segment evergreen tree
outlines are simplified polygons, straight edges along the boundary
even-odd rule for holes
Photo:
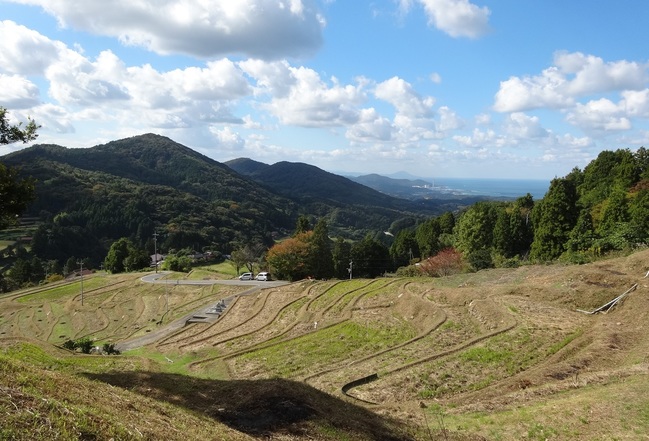
[[[334,271],[331,245],[331,241],[328,236],[328,228],[326,220],[324,218],[317,221],[310,240],[310,262],[312,276],[318,279],[327,279],[333,276]]]
[[[422,259],[435,255],[441,249],[439,237],[443,233],[440,218],[430,218],[418,226],[415,233],[415,238],[417,246],[419,250],[419,254]]]
[[[557,258],[565,251],[570,233],[575,226],[578,215],[576,190],[572,181],[566,179],[556,178],[551,181],[550,187],[545,197],[536,204],[532,212],[532,217],[534,225],[534,239],[531,249],[531,258],[543,261],[549,261]]]
[[[448,211],[441,215],[438,219],[440,228],[441,229],[440,234],[452,234],[455,226],[455,221],[456,223],[455,217],[453,213]]]
[[[588,209],[581,210],[576,224],[570,234],[567,249],[573,252],[579,252],[588,251],[592,249],[595,243],[597,236],[594,230],[592,219],[592,217]]]
[[[466,210],[461,216],[458,221],[455,229],[457,248],[462,252],[467,253],[475,250],[491,248],[493,237],[493,229],[495,222],[495,218],[491,203],[483,202],[477,202]]]
[[[29,282],[32,274],[31,261],[25,258],[18,258],[14,263],[9,274],[12,280],[16,286],[22,286]]]
[[[611,232],[621,223],[629,222],[628,206],[626,200],[626,192],[621,186],[616,186],[611,192],[604,210],[599,228],[599,232],[601,236],[606,236]]]
[[[66,261],[63,268],[63,276],[67,276],[73,273],[80,266],[77,264],[77,260],[74,256],[70,256]]]
[[[629,206],[630,218],[630,227],[634,234],[636,242],[647,244],[649,241],[649,188],[646,188],[639,191],[635,196]]]
[[[512,257],[513,253],[513,244],[511,230],[510,231],[511,223],[511,218],[514,214],[510,215],[507,210],[501,207],[497,211],[497,215],[493,232],[493,249],[499,254],[505,257]]]
[[[310,223],[308,217],[304,215],[300,215],[297,221],[296,228],[294,232],[293,236],[297,236],[298,234],[305,233],[311,230]]]
[[[351,245],[341,237],[338,237],[334,244],[332,255],[334,273],[334,277],[341,279],[345,279],[349,277],[349,264],[351,257]]]
[[[645,179],[645,180],[649,179],[649,151],[645,147],[641,147],[635,152],[634,157],[638,170],[640,180],[641,179]]]
[[[519,198],[515,201],[510,218],[510,224],[509,231],[510,231],[511,251],[512,255],[517,255],[522,257],[528,254],[533,240],[534,231],[531,215],[534,205],[533,197],[528,193],[527,195]]]
[[[30,262],[31,270],[30,281],[34,283],[39,283],[45,279],[45,269],[42,262],[38,257],[34,256]]]
[[[353,262],[353,277],[358,277],[373,278],[383,274],[392,269],[391,261],[388,248],[368,235],[361,241],[354,243],[351,248],[351,259]]]
[[[34,179],[20,179],[18,176],[18,170],[14,168],[7,168],[4,164],[0,163],[0,230],[12,225],[16,224],[19,215],[23,213],[31,201],[34,201]]]
[[[390,255],[394,263],[395,267],[400,267],[409,265],[414,256],[419,256],[418,243],[415,238],[415,232],[408,229],[404,229],[399,232],[389,250]]]

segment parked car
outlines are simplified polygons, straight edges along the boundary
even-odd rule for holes
[[[256,280],[261,281],[267,281],[271,280],[270,273],[266,272],[261,272],[256,276]]]
[[[242,274],[239,277],[240,280],[253,280],[253,274],[250,272],[246,272]]]

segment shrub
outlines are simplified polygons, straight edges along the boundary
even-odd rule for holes
[[[116,349],[115,350],[115,345],[114,343],[108,344],[110,343],[104,343],[103,348],[103,353],[109,355],[119,355],[120,351]]]
[[[422,272],[430,276],[437,277],[441,277],[456,274],[462,271],[463,263],[461,253],[452,248],[448,248],[441,251],[436,255],[425,260],[419,266]]]
[[[420,269],[419,266],[411,265],[409,266],[401,267],[397,269],[396,274],[396,276],[401,277],[415,277],[424,275]]]
[[[73,351],[77,348],[76,344],[73,340],[69,339],[62,344],[63,348]]]
[[[90,353],[92,349],[94,344],[93,340],[87,337],[85,337],[80,339],[75,342],[76,348],[78,348],[81,352],[85,354],[89,354]]]

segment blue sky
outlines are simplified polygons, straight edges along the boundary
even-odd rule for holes
[[[163,134],[220,162],[244,156],[269,164],[280,161],[304,162],[338,173],[407,173],[424,178],[451,177],[549,179],[567,174],[575,166],[582,168],[603,150],[649,146],[649,53],[647,49],[649,2],[639,0],[616,2],[605,0],[246,0],[0,0],[0,105],[8,108],[14,121],[24,121],[29,115],[42,125],[38,142],[82,148],[148,132]],[[0,146],[0,156],[25,146]]]

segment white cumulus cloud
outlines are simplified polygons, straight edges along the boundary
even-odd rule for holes
[[[16,75],[4,75],[0,73],[0,102],[4,107],[12,109],[22,109],[34,106],[39,103],[39,91],[36,85],[24,77]]]
[[[649,79],[647,65],[623,60],[607,62],[596,56],[579,53],[557,52],[554,58],[554,65],[545,69],[539,75],[519,77],[512,77],[500,83],[500,88],[496,94],[493,109],[499,112],[514,112],[542,108],[551,108],[560,109],[572,107],[581,98],[591,95],[644,89]]]
[[[402,14],[406,13],[411,9],[414,2],[420,3],[424,8],[431,25],[453,37],[462,37],[477,38],[484,35],[489,31],[489,27],[488,23],[491,12],[488,7],[480,7],[467,0],[399,0],[399,8]]]
[[[322,31],[325,25],[324,19],[317,9],[315,0],[199,0],[113,0],[109,2],[102,0],[8,0],[17,3],[40,6],[48,13],[55,17],[62,26],[106,36],[117,37],[123,44],[139,46],[161,54],[181,53],[206,58],[231,54],[239,54],[262,58],[278,58],[309,55],[322,45]]]

